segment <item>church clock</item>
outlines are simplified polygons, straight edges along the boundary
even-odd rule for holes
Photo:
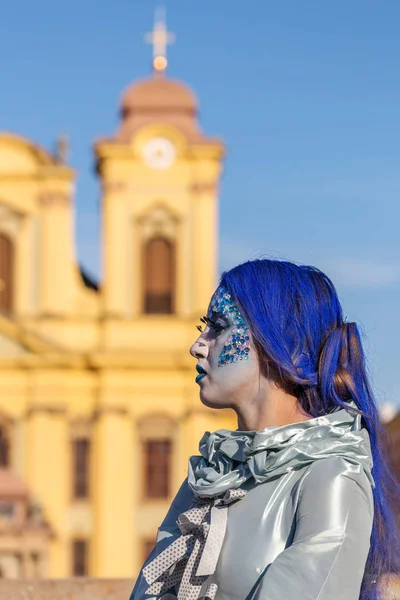
[[[143,158],[148,167],[155,169],[166,169],[172,166],[175,159],[176,152],[173,144],[169,139],[162,137],[151,138],[144,146],[142,153]]]

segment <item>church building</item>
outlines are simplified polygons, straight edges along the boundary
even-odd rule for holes
[[[198,334],[196,327],[217,284],[218,187],[224,152],[222,140],[203,134],[198,121],[197,97],[185,84],[166,76],[165,23],[158,19],[152,37],[154,44],[154,72],[150,77],[134,82],[122,95],[119,127],[113,135],[97,139],[94,145],[94,160],[101,187],[101,283],[95,283],[80,269],[75,250],[74,195],[75,173],[64,161],[62,152],[53,155],[30,140],[8,133],[0,133],[0,468],[7,470],[7,481],[21,482],[22,497],[40,508],[42,531],[30,554],[24,546],[21,576],[31,576],[39,555],[45,557],[35,571],[42,577],[58,578],[79,575],[113,578],[134,577],[155,539],[156,531],[186,473],[188,456],[198,451],[198,443],[204,431],[235,427],[233,413],[212,411],[200,404],[194,361],[188,350]],[[18,554],[18,547],[3,545],[0,532],[0,575],[3,552]]]

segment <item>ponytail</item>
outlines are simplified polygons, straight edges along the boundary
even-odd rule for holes
[[[319,386],[321,396],[328,400],[329,404],[345,407],[349,401],[354,400],[362,415],[367,406],[363,405],[365,396],[372,393],[369,387],[364,354],[358,328],[356,322],[345,323],[330,331],[321,349],[318,362]],[[374,404],[375,412],[374,417],[378,416]]]

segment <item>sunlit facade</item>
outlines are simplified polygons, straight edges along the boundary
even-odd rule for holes
[[[197,334],[195,327],[206,308],[217,281],[218,188],[224,151],[222,141],[203,135],[197,120],[197,99],[187,86],[159,72],[130,86],[122,96],[119,128],[112,137],[98,139],[94,146],[95,165],[101,186],[101,252],[102,278],[100,286],[78,267],[74,234],[74,204],[75,172],[65,163],[62,148],[53,156],[31,141],[8,133],[0,134],[0,432],[7,441],[6,467],[24,482],[31,498],[40,505],[51,535],[44,535],[48,550],[40,577],[83,575],[110,577],[134,577],[155,537],[156,530],[186,472],[188,454],[194,453],[204,430],[235,426],[232,414],[211,411],[199,403],[194,360],[187,351]]]

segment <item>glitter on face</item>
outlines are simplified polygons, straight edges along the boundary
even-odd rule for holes
[[[248,360],[250,347],[249,329],[236,304],[229,291],[221,285],[216,291],[211,299],[208,311],[208,318],[214,313],[222,314],[233,326],[229,337],[220,354],[218,362],[219,367],[243,360]]]

